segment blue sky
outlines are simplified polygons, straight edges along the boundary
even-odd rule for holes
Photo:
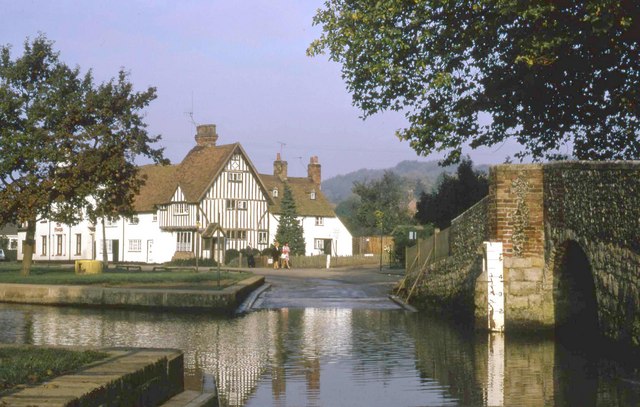
[[[217,124],[220,144],[240,142],[260,172],[270,173],[276,153],[281,151],[292,176],[304,176],[310,156],[317,155],[322,166],[323,179],[364,168],[388,168],[403,160],[433,160],[441,156],[418,157],[408,144],[397,139],[393,132],[405,125],[402,114],[386,113],[361,121],[359,111],[353,107],[340,75],[340,65],[328,61],[326,56],[311,58],[304,53],[310,42],[319,36],[321,28],[312,26],[312,18],[323,0],[289,0],[129,1],[0,0],[0,43],[13,45],[14,55],[21,51],[24,40],[41,32],[54,41],[63,61],[84,71],[92,68],[96,80],[103,81],[116,76],[121,66],[130,72],[131,80],[139,90],[153,85],[158,89],[158,97],[145,112],[150,134],[162,134],[166,156],[173,162],[179,162],[194,144],[195,128],[189,116],[191,111],[196,124]],[[500,163],[515,150],[504,146],[472,151],[471,156],[475,163]]]

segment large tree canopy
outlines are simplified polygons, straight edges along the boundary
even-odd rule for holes
[[[151,147],[160,137],[149,137],[141,112],[156,96],[154,87],[142,92],[135,92],[125,73],[121,71],[118,78],[96,86],[90,71],[81,76],[79,68],[70,68],[60,60],[59,54],[53,50],[53,43],[41,35],[32,41],[26,40],[22,55],[12,60],[10,46],[0,47],[0,170],[0,225],[9,222],[24,222],[28,224],[24,253],[23,272],[28,273],[33,251],[35,224],[37,217],[44,217],[68,223],[78,222],[80,215],[79,209],[89,207],[91,217],[130,212],[134,195],[141,184],[134,161],[138,156],[145,156],[157,162],[163,162],[162,150]]]
[[[578,159],[640,159],[640,2],[633,0],[581,0],[549,1],[485,0],[461,1],[425,0],[327,0],[314,18],[314,23],[323,27],[323,34],[307,49],[310,56],[328,52],[330,59],[342,63],[342,73],[355,104],[368,116],[384,110],[404,111],[409,123],[407,128],[398,130],[397,135],[406,140],[420,154],[427,155],[435,151],[447,151],[446,162],[459,161],[464,145],[474,147],[495,145],[509,138],[515,139],[522,147],[517,157],[529,155],[536,159],[562,157],[557,152],[562,145],[572,146],[571,154]]]

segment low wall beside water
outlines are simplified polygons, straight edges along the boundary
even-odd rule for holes
[[[0,302],[33,304],[42,305],[74,305],[166,309],[182,309],[221,312],[233,312],[252,291],[264,283],[264,276],[254,276],[239,282],[233,286],[218,290],[120,288],[93,286],[52,285],[24,284],[0,284]]]

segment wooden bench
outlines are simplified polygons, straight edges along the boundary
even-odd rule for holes
[[[115,266],[117,267],[115,268],[124,269],[128,271],[131,270],[142,271],[142,269],[141,265],[125,265],[119,264]]]

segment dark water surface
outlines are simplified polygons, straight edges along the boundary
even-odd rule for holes
[[[460,329],[446,322],[424,315],[393,310],[339,309],[297,309],[263,310],[235,318],[119,310],[103,310],[0,304],[0,342],[45,345],[125,346],[177,348],[184,351],[188,386],[194,387],[218,385],[222,406],[561,406],[640,406],[640,384],[634,379],[633,366],[622,366],[610,361],[585,357],[578,352],[567,350],[550,339],[490,336]]]

